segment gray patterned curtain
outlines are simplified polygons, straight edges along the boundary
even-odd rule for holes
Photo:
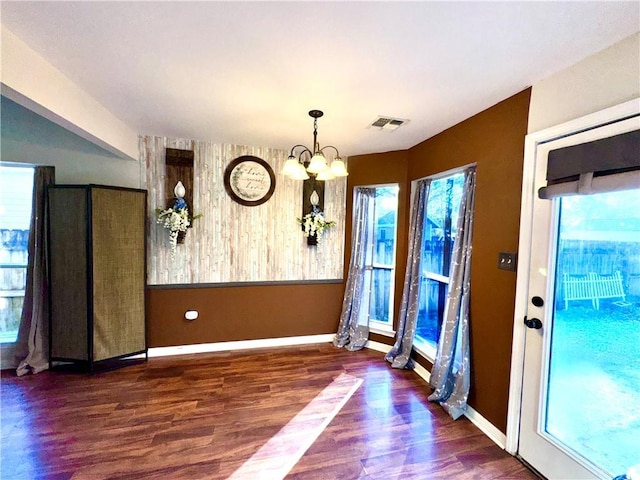
[[[351,256],[338,330],[332,343],[337,347],[344,347],[348,350],[353,351],[362,349],[368,340],[369,332],[369,309],[372,279],[372,259],[374,242],[373,231],[375,192],[375,188],[356,188],[355,193]]]
[[[401,368],[414,369],[414,364],[410,356],[416,329],[421,271],[421,259],[424,224],[431,179],[422,179],[417,182],[411,209],[409,231],[408,256],[403,291],[402,301],[399,314],[396,338],[396,342],[384,358],[395,368]]]
[[[31,372],[38,373],[48,368],[48,299],[45,208],[46,187],[55,183],[55,167],[35,167],[32,209],[28,247],[28,260],[24,301],[19,329],[15,347],[15,353],[18,366],[16,372],[18,376]]]
[[[466,412],[470,383],[469,313],[471,256],[472,252],[472,232],[473,228],[476,170],[474,165],[465,170],[465,177],[463,195],[460,206],[456,235],[453,248],[450,279],[442,329],[438,343],[437,351],[433,367],[431,371],[430,384],[435,391],[429,396],[429,400],[439,402],[454,420],[458,418]]]

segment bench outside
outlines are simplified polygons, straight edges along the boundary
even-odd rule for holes
[[[601,275],[591,272],[586,275],[579,276],[563,274],[563,283],[565,310],[569,307],[568,302],[578,300],[591,300],[594,308],[599,309],[601,299],[616,298],[622,298],[621,302],[614,302],[622,306],[627,304],[622,282],[622,277],[620,271],[616,271],[613,275]]]

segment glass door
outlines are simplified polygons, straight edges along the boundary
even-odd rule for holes
[[[640,189],[561,197],[551,200],[534,199],[529,274],[529,290],[520,429],[518,454],[549,479],[609,479],[626,472],[640,461],[640,295]],[[550,150],[603,138],[640,128],[638,117],[540,145],[536,168],[536,189],[545,184],[546,156]]]
[[[627,471],[630,466],[640,462],[640,194],[640,190],[635,190],[559,199],[558,237],[549,368],[543,430],[552,438],[605,472],[608,478]]]

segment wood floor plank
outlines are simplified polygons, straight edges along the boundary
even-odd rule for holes
[[[392,479],[536,479],[535,475],[493,443],[465,418],[453,422],[438,405],[428,402],[429,388],[413,371],[391,369],[378,351],[347,352],[327,344],[156,358],[148,362],[93,375],[55,371],[20,378],[4,374],[0,380],[0,434],[0,478],[7,480],[225,479],[233,474],[271,439],[276,446],[285,426],[343,372],[363,381],[316,440],[299,459],[286,478],[310,480]],[[302,431],[316,422],[302,422],[294,427]],[[271,457],[288,453],[283,441],[283,452],[270,452]]]

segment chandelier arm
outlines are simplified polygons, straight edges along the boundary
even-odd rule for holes
[[[323,152],[323,150],[328,149],[326,148],[331,148],[335,150],[337,157],[341,157],[339,152],[337,148],[336,147],[331,145],[326,145],[328,146],[323,147],[318,151]]]
[[[294,150],[299,147],[302,147],[303,150],[300,152],[299,159],[303,153],[308,152],[311,156],[312,154],[312,153],[309,148],[303,145],[299,144],[292,147],[289,156],[294,156]]]
[[[306,165],[310,160],[312,156],[312,155],[311,151],[307,148],[306,148],[300,152],[298,156],[298,161],[304,165]],[[305,160],[303,157],[305,153],[307,153],[309,158]]]

